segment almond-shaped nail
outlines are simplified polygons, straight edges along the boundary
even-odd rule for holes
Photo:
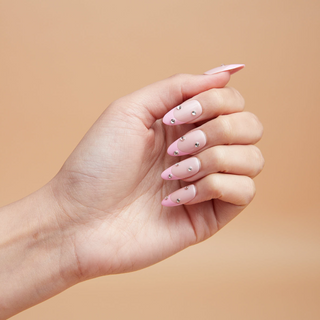
[[[194,185],[190,185],[176,191],[165,197],[161,204],[164,206],[170,207],[177,206],[187,203],[193,199],[196,195],[196,189]]]
[[[196,100],[189,100],[184,102],[180,105],[176,107],[171,110],[164,116],[163,121],[166,125],[178,125],[186,123],[196,119],[202,114],[202,108],[200,103]]]
[[[183,136],[178,139],[170,145],[167,151],[169,155],[174,156],[181,156],[193,153],[198,151],[204,147],[206,143],[206,137],[203,131],[201,130],[197,130],[190,132]]]
[[[161,177],[165,180],[177,180],[186,178],[190,177],[194,175],[200,171],[200,162],[197,157],[192,157],[175,164],[164,171],[161,175]]]
[[[229,71],[231,75],[232,74],[235,73],[239,71],[246,66],[243,64],[231,64],[229,65],[222,65],[213,69],[206,71],[204,74],[210,75],[215,74],[226,71]]]

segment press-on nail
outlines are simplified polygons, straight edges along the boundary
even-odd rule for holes
[[[190,185],[188,186],[180,189],[170,194],[169,196],[165,197],[161,204],[164,206],[171,207],[181,205],[187,203],[193,199],[196,195],[196,189],[194,185]]]
[[[180,105],[176,107],[171,110],[165,115],[162,122],[168,125],[177,125],[192,121],[199,117],[202,113],[202,108],[200,104],[197,100],[189,100],[184,102]]]
[[[196,152],[204,147],[206,143],[206,137],[203,131],[199,130],[195,130],[181,137],[174,142],[170,145],[167,151],[169,155],[176,156],[181,156],[189,154]]]
[[[222,65],[213,69],[206,71],[204,74],[210,75],[215,74],[226,71],[228,71],[232,74],[235,73],[245,67],[245,65],[243,64],[232,64],[228,65]]]
[[[177,180],[187,178],[192,176],[199,172],[200,168],[200,161],[195,157],[191,157],[172,166],[165,170],[161,175],[161,177],[165,180]]]

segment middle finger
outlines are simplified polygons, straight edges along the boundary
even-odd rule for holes
[[[191,154],[195,154],[202,150],[218,145],[241,144],[239,145],[254,144],[260,140],[263,132],[263,128],[262,125],[255,115],[249,112],[241,112],[228,115],[222,115],[185,134],[170,145],[167,151],[170,156],[181,156]]]

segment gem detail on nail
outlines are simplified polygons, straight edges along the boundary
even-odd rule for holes
[[[163,199],[168,200],[168,196],[167,196]]]
[[[200,145],[199,141],[198,143],[197,141],[195,144],[195,147],[199,147]]]
[[[183,135],[180,139],[180,141],[184,141],[185,139],[185,137]]]
[[[178,110],[182,109],[181,108],[181,105],[180,105],[175,108]]]
[[[190,167],[188,169],[189,172],[193,170],[192,169],[194,168]]]
[[[176,163],[175,165],[176,167],[179,166],[179,163]]]
[[[178,155],[180,153],[178,151],[174,151],[174,155]]]
[[[168,177],[170,180],[172,178],[172,174],[169,174]]]
[[[181,200],[179,198],[175,201],[178,203],[180,203]]]
[[[171,124],[173,124],[175,123],[175,119],[171,119],[170,123],[171,121]]]
[[[192,111],[191,113],[194,117],[196,115],[196,111]]]
[[[188,190],[188,187],[187,186],[183,189]]]

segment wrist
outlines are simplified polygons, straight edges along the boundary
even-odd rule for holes
[[[23,199],[0,209],[1,224],[0,229],[0,288],[0,319],[4,319],[51,297],[79,282],[73,249],[72,238],[72,232],[63,226],[58,218],[60,208],[56,201],[49,183],[38,191]]]

